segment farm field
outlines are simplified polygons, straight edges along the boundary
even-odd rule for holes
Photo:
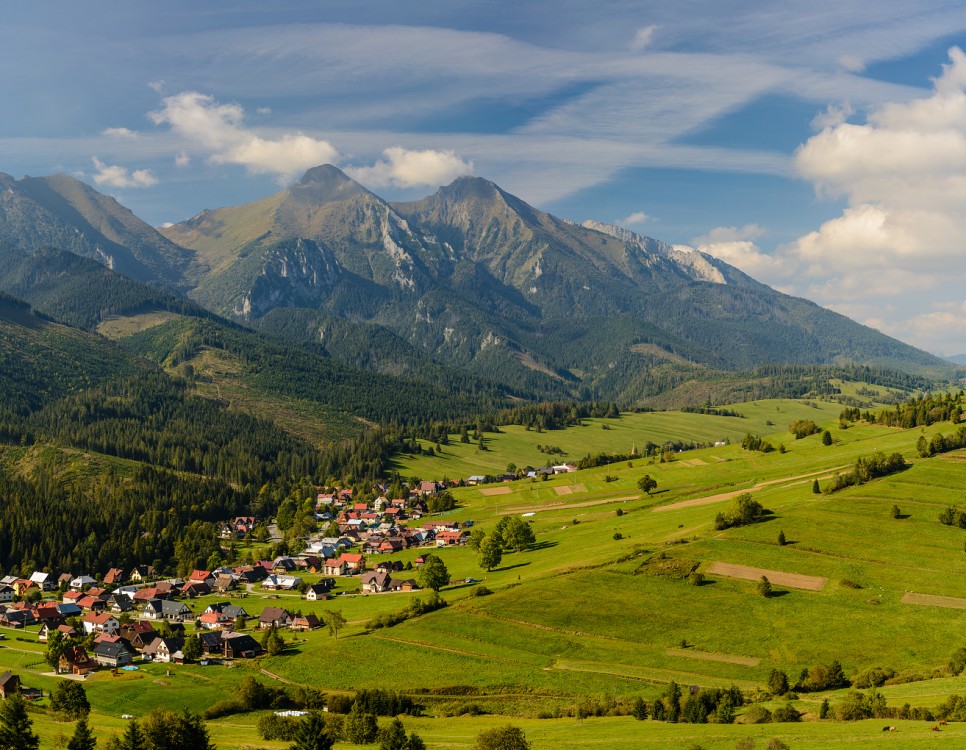
[[[440,591],[450,606],[392,627],[367,631],[370,618],[405,608],[416,594],[342,595],[315,604],[281,593],[274,599],[254,591],[239,601],[253,616],[269,605],[311,612],[340,610],[348,622],[336,639],[323,630],[290,637],[285,653],[234,668],[152,665],[119,678],[100,673],[86,681],[98,728],[122,730],[121,712],[140,716],[157,706],[200,711],[229,696],[243,674],[331,691],[383,688],[413,694],[425,707],[427,718],[405,720],[432,748],[471,747],[480,729],[509,722],[524,727],[534,747],[676,747],[733,748],[738,739],[780,737],[793,748],[915,746],[928,740],[954,747],[966,743],[966,728],[955,723],[933,733],[926,722],[885,720],[851,723],[814,720],[824,697],[836,708],[847,692],[800,693],[793,705],[806,714],[806,723],[745,726],[673,725],[624,717],[576,719],[564,715],[583,699],[622,703],[659,698],[669,683],[758,691],[774,668],[785,671],[793,682],[802,670],[838,659],[849,678],[872,667],[889,668],[910,681],[880,688],[889,705],[935,708],[951,694],[966,695],[966,676],[944,676],[944,667],[955,650],[965,646],[966,611],[955,604],[966,597],[966,530],[940,524],[937,517],[948,505],[966,505],[966,450],[923,459],[915,450],[917,438],[954,430],[948,423],[910,431],[860,423],[841,430],[837,409],[782,400],[733,408],[758,412],[764,438],[788,452],[758,453],[733,444],[677,454],[670,463],[641,458],[543,480],[508,482],[505,494],[484,494],[478,486],[453,490],[459,506],[441,518],[474,522],[473,529],[490,530],[503,514],[525,514],[537,537],[530,550],[506,553],[496,569],[486,572],[470,547],[438,549],[453,579],[479,579],[491,594],[476,597],[481,584],[463,583]],[[874,451],[904,453],[908,470],[831,494],[812,492],[813,481],[826,488],[833,476]],[[8,638],[0,650],[0,668],[22,671],[26,683],[50,690],[56,678],[42,676],[41,646]],[[256,738],[254,713],[209,721],[213,738],[220,748],[286,747]],[[746,490],[770,512],[759,523],[716,531],[715,516]],[[798,440],[783,430],[789,421],[807,417],[830,429],[835,442],[825,447],[819,434]],[[761,597],[749,568],[804,578],[774,577],[774,595]],[[652,494],[642,496],[636,481],[647,472],[659,482]],[[549,443],[564,445],[563,435],[591,428],[541,433]],[[195,612],[224,597],[202,597],[190,603]],[[687,414],[713,426],[728,418]],[[358,582],[346,578],[336,591],[353,592]],[[425,550],[410,550],[393,558],[408,562]],[[41,733],[52,740],[62,728],[52,724]],[[705,575],[700,586],[688,582],[691,570]],[[898,725],[895,733],[881,734],[883,723]],[[595,441],[584,452],[607,451]],[[591,432],[609,439],[616,429]],[[616,422],[658,414],[626,415]],[[462,716],[482,709],[487,716]]]

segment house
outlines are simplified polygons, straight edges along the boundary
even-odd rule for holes
[[[149,657],[153,661],[158,662],[169,663],[173,661],[173,657],[175,653],[180,651],[183,647],[185,639],[181,637],[162,637],[158,636],[149,645],[144,648],[142,652],[143,656]]]
[[[96,663],[89,656],[84,648],[80,646],[69,646],[61,656],[58,664],[57,673],[62,674],[85,675],[93,671],[96,667]]]
[[[266,579],[269,573],[263,566],[244,566],[234,569],[235,574],[238,576],[239,580],[245,583],[257,583]]]
[[[112,596],[108,601],[108,607],[109,611],[115,614],[121,614],[132,611],[134,609],[134,605],[130,598],[126,596]]]
[[[12,584],[16,595],[23,598],[28,594],[31,589],[38,591],[40,591],[40,586],[36,583],[28,579],[19,579]]]
[[[29,580],[37,585],[42,591],[47,592],[52,591],[55,587],[55,581],[53,577],[50,573],[40,572],[33,572],[31,575]]]
[[[56,582],[58,587],[68,587],[71,581],[75,577],[69,573],[64,573],[59,576],[58,577]]]
[[[138,582],[142,582],[156,578],[156,573],[154,567],[149,565],[141,565],[133,568],[128,577],[133,581]]]
[[[84,613],[76,603],[70,602],[66,602],[56,605],[58,611],[63,618],[75,617],[79,617]]]
[[[88,614],[83,618],[82,622],[85,634],[95,633],[106,633],[112,635],[118,634],[120,627],[119,621],[114,616],[109,613],[96,614],[92,612]]]
[[[290,557],[284,556],[276,558],[273,562],[271,572],[278,574],[285,574],[293,572],[297,569],[297,562]]]
[[[102,581],[106,584],[115,585],[122,583],[124,579],[124,573],[122,569],[115,568],[111,568],[104,577]]]
[[[9,671],[0,674],[0,697],[4,700],[13,695],[19,693],[21,689],[21,685],[19,677]]]
[[[85,595],[78,599],[75,604],[83,610],[90,612],[100,612],[107,609],[107,602],[99,598]]]
[[[420,588],[418,584],[414,579],[398,580],[393,579],[392,590],[396,591],[409,592],[416,591]]]
[[[217,602],[209,605],[204,613],[218,613],[223,614],[230,619],[234,620],[239,617],[246,618],[250,617],[247,612],[242,606],[231,604],[227,602]]]
[[[15,595],[15,589],[10,585],[4,584],[0,584],[0,602],[8,602],[12,601]]]
[[[223,633],[222,648],[222,653],[225,658],[252,658],[261,654],[263,650],[257,641],[250,635],[244,633],[230,632]]]
[[[9,609],[0,615],[0,625],[13,628],[22,628],[33,625],[36,623],[33,613],[29,610],[25,609]]]
[[[266,607],[259,617],[259,622],[258,627],[261,629],[267,629],[272,627],[281,628],[287,627],[291,620],[291,614],[282,608],[276,607]]]
[[[321,627],[321,622],[315,614],[309,614],[307,615],[300,615],[294,616],[289,627],[294,631],[299,631],[312,630]]]
[[[48,623],[55,626],[63,623],[63,618],[55,604],[41,604],[36,607],[34,611],[34,616],[37,621],[45,624]]]
[[[221,655],[223,652],[223,635],[227,634],[227,631],[217,630],[205,631],[199,633],[194,637],[198,637],[202,644],[202,650],[204,654],[215,655]]]
[[[75,591],[81,591],[97,583],[97,580],[87,575],[81,575],[71,580],[69,586]]]
[[[232,627],[233,623],[233,619],[220,612],[206,612],[198,618],[202,628],[213,630],[214,629],[223,629]]]
[[[342,576],[348,574],[348,565],[341,557],[326,560],[323,566],[323,573],[327,576]]]
[[[442,531],[436,534],[435,542],[437,547],[454,546],[460,546],[465,545],[468,535],[466,531]]]
[[[347,565],[349,573],[350,574],[363,572],[366,568],[364,556],[362,554],[352,553],[342,553],[342,559]]]
[[[94,661],[100,666],[112,668],[117,668],[130,663],[132,659],[132,655],[121,641],[119,640],[114,642],[108,641],[103,641],[95,645],[94,650]]]
[[[334,580],[330,579],[321,579],[320,581],[309,586],[306,591],[305,598],[309,601],[316,601],[326,599],[334,586]]]
[[[182,586],[180,591],[181,595],[190,599],[206,595],[211,593],[211,587],[205,582],[195,582],[189,581]],[[211,578],[212,582],[215,580]]]
[[[301,578],[296,576],[279,575],[271,574],[262,584],[262,588],[273,590],[293,590],[299,588],[303,582]]]
[[[223,593],[235,589],[237,585],[235,578],[231,575],[225,574],[219,574],[215,579],[214,583],[211,588],[214,592]]]
[[[198,569],[200,570],[194,570],[188,577],[188,582],[201,583],[208,583],[213,581],[214,577],[210,571]]]
[[[70,626],[53,624],[52,623],[44,622],[40,627],[38,634],[38,641],[43,642],[47,642],[51,634],[58,631],[60,627],[65,627],[73,631],[73,630]]]
[[[194,619],[194,614],[190,607],[182,602],[178,602],[170,600],[162,600],[162,613],[165,620],[176,622],[182,622],[188,619]]]
[[[361,590],[365,593],[380,593],[389,589],[391,585],[391,578],[388,572],[378,570],[364,573],[360,580]]]
[[[141,651],[158,637],[158,633],[151,624],[145,621],[134,621],[129,623],[122,625],[119,632],[121,637],[127,640],[135,650]]]
[[[435,494],[439,489],[439,484],[434,481],[421,481],[419,488],[419,496],[425,496]]]

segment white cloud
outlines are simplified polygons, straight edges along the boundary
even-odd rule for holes
[[[649,25],[638,29],[629,47],[635,51],[641,51],[649,47],[653,39],[655,33],[660,27],[656,25]]]
[[[383,159],[371,166],[363,167],[349,167],[345,171],[358,181],[371,187],[393,186],[398,187],[435,186],[446,184],[459,176],[473,173],[473,163],[462,159],[452,151],[420,150],[409,150],[397,145],[383,150]]]
[[[102,135],[113,138],[120,138],[133,139],[138,137],[138,133],[125,127],[116,127],[112,128],[107,128],[102,131]]]
[[[730,242],[754,240],[760,238],[766,233],[764,228],[757,224],[748,224],[741,227],[731,226],[722,226],[711,229],[707,234],[694,239],[693,243],[699,246]]]
[[[264,106],[256,109],[256,113],[260,115],[270,115],[272,111],[270,107]]]
[[[617,224],[623,226],[631,226],[643,224],[653,217],[642,211],[637,212],[634,212],[622,219],[616,221]]]
[[[816,130],[822,130],[828,128],[833,128],[847,121],[855,112],[852,107],[847,101],[839,105],[833,104],[829,104],[826,110],[816,115],[811,122],[812,128]]]
[[[175,160],[175,165],[180,168],[187,167],[190,163],[190,157],[185,151],[181,151],[176,155]]]
[[[149,187],[157,184],[158,180],[149,169],[138,169],[131,171],[124,167],[116,165],[107,165],[96,157],[92,157],[92,161],[97,171],[93,175],[93,179],[96,184],[110,187],[129,188]]]
[[[882,325],[886,331],[933,350],[954,345],[947,337],[954,336],[965,345],[963,310],[949,310],[966,296],[966,263],[961,238],[966,236],[966,80],[966,55],[955,47],[929,95],[907,101],[886,103],[871,110],[862,124],[830,121],[796,151],[795,166],[799,174],[811,181],[819,195],[844,198],[846,205],[840,214],[775,253],[802,271],[795,288],[820,302],[837,307],[846,299],[852,310],[865,310],[864,319]],[[886,304],[896,301],[899,309],[883,313]],[[943,303],[945,309],[928,309]]]
[[[187,91],[163,99],[161,110],[149,114],[150,119],[157,124],[167,124],[176,133],[199,147],[211,152],[209,162],[217,164],[236,164],[246,167],[249,172],[259,174],[275,174],[284,179],[288,179],[310,167],[338,161],[339,154],[329,142],[298,133],[266,138],[244,127],[244,109],[238,104],[220,104],[211,96],[197,92]]]

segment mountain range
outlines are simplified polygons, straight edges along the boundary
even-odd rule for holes
[[[414,376],[431,371],[456,383],[464,372],[480,379],[476,386],[530,398],[579,398],[637,403],[688,379],[764,366],[864,364],[918,373],[948,374],[950,364],[808,301],[779,293],[718,259],[594,221],[579,224],[544,213],[482,178],[462,177],[420,201],[388,203],[329,164],[309,169],[297,183],[252,204],[204,211],[187,221],[156,231],[110,197],[67,175],[19,179],[0,174],[0,288],[67,322],[90,329],[114,314],[161,310],[253,329],[274,340],[311,349],[351,366],[396,375]],[[77,263],[51,247],[97,261],[111,272],[112,305],[76,297]]]

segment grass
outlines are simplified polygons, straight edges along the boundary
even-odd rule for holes
[[[538,543],[531,550],[506,554],[497,570],[482,572],[469,548],[439,550],[453,578],[481,577],[493,595],[472,598],[473,586],[452,586],[441,591],[451,606],[389,629],[366,632],[364,623],[377,614],[404,608],[413,595],[341,596],[325,603],[255,595],[239,600],[252,615],[271,604],[317,613],[339,608],[349,622],[336,640],[323,631],[298,636],[283,655],[229,669],[153,666],[119,679],[100,674],[87,682],[99,729],[119,728],[118,713],[141,715],[157,705],[202,709],[231,693],[240,676],[260,667],[296,684],[341,691],[380,687],[416,693],[432,715],[461,714],[466,703],[477,703],[496,716],[406,720],[434,748],[471,747],[480,729],[511,720],[525,728],[535,747],[733,747],[740,737],[781,737],[795,749],[888,744],[900,748],[923,741],[965,742],[966,728],[951,726],[938,736],[920,722],[821,722],[753,727],[673,726],[624,718],[536,720],[537,713],[566,713],[579,698],[655,699],[671,679],[683,685],[737,685],[749,691],[764,684],[771,668],[784,669],[794,681],[801,669],[838,659],[849,676],[877,665],[928,678],[940,673],[953,650],[962,646],[966,611],[901,603],[906,591],[966,598],[966,531],[937,523],[944,506],[963,502],[966,452],[920,460],[913,449],[920,432],[862,425],[839,429],[836,408],[788,402],[761,402],[737,407],[763,427],[773,413],[781,415],[779,430],[803,415],[820,414],[836,441],[826,448],[818,435],[797,441],[783,431],[764,433],[772,443],[785,443],[787,453],[751,453],[734,444],[690,452],[667,464],[638,459],[544,481],[508,483],[510,494],[486,497],[474,486],[454,491],[460,506],[445,518],[475,521],[474,529],[489,529],[504,512],[529,513]],[[767,600],[756,593],[754,582],[709,575],[700,587],[676,577],[649,574],[658,566],[641,564],[663,554],[685,571],[695,561],[703,572],[715,561],[825,577],[830,581],[822,591],[782,590]],[[832,495],[811,493],[812,475],[825,477],[876,450],[903,452],[913,465],[904,472]],[[681,502],[749,488],[771,514],[768,521],[718,532],[712,522],[727,501],[657,510]],[[890,704],[934,707],[952,693],[966,694],[966,677],[943,677],[882,688]],[[227,717],[209,724],[218,747],[284,747],[255,739],[253,715]],[[0,651],[0,666],[25,671],[26,684],[50,685],[52,680],[32,673],[35,646],[8,641]],[[560,445],[583,434],[615,440],[614,431],[589,426],[542,434],[541,440]],[[657,491],[642,498],[635,482],[645,472],[658,479]],[[625,441],[637,421],[664,415],[644,414],[621,417]],[[800,696],[798,708],[814,713],[824,694]],[[727,418],[680,414],[700,418],[708,431]],[[586,442],[584,451],[611,450],[616,443]],[[555,488],[583,484],[585,492],[560,496]],[[897,734],[880,734],[883,723],[899,725]],[[507,431],[493,440],[530,439]],[[409,561],[422,551],[412,550],[392,558]],[[937,424],[925,430],[927,437],[951,427]],[[833,705],[843,699],[842,691],[828,694]],[[892,504],[900,506],[902,518],[891,518]],[[777,544],[779,529],[790,543]],[[196,612],[209,601],[195,600]]]

